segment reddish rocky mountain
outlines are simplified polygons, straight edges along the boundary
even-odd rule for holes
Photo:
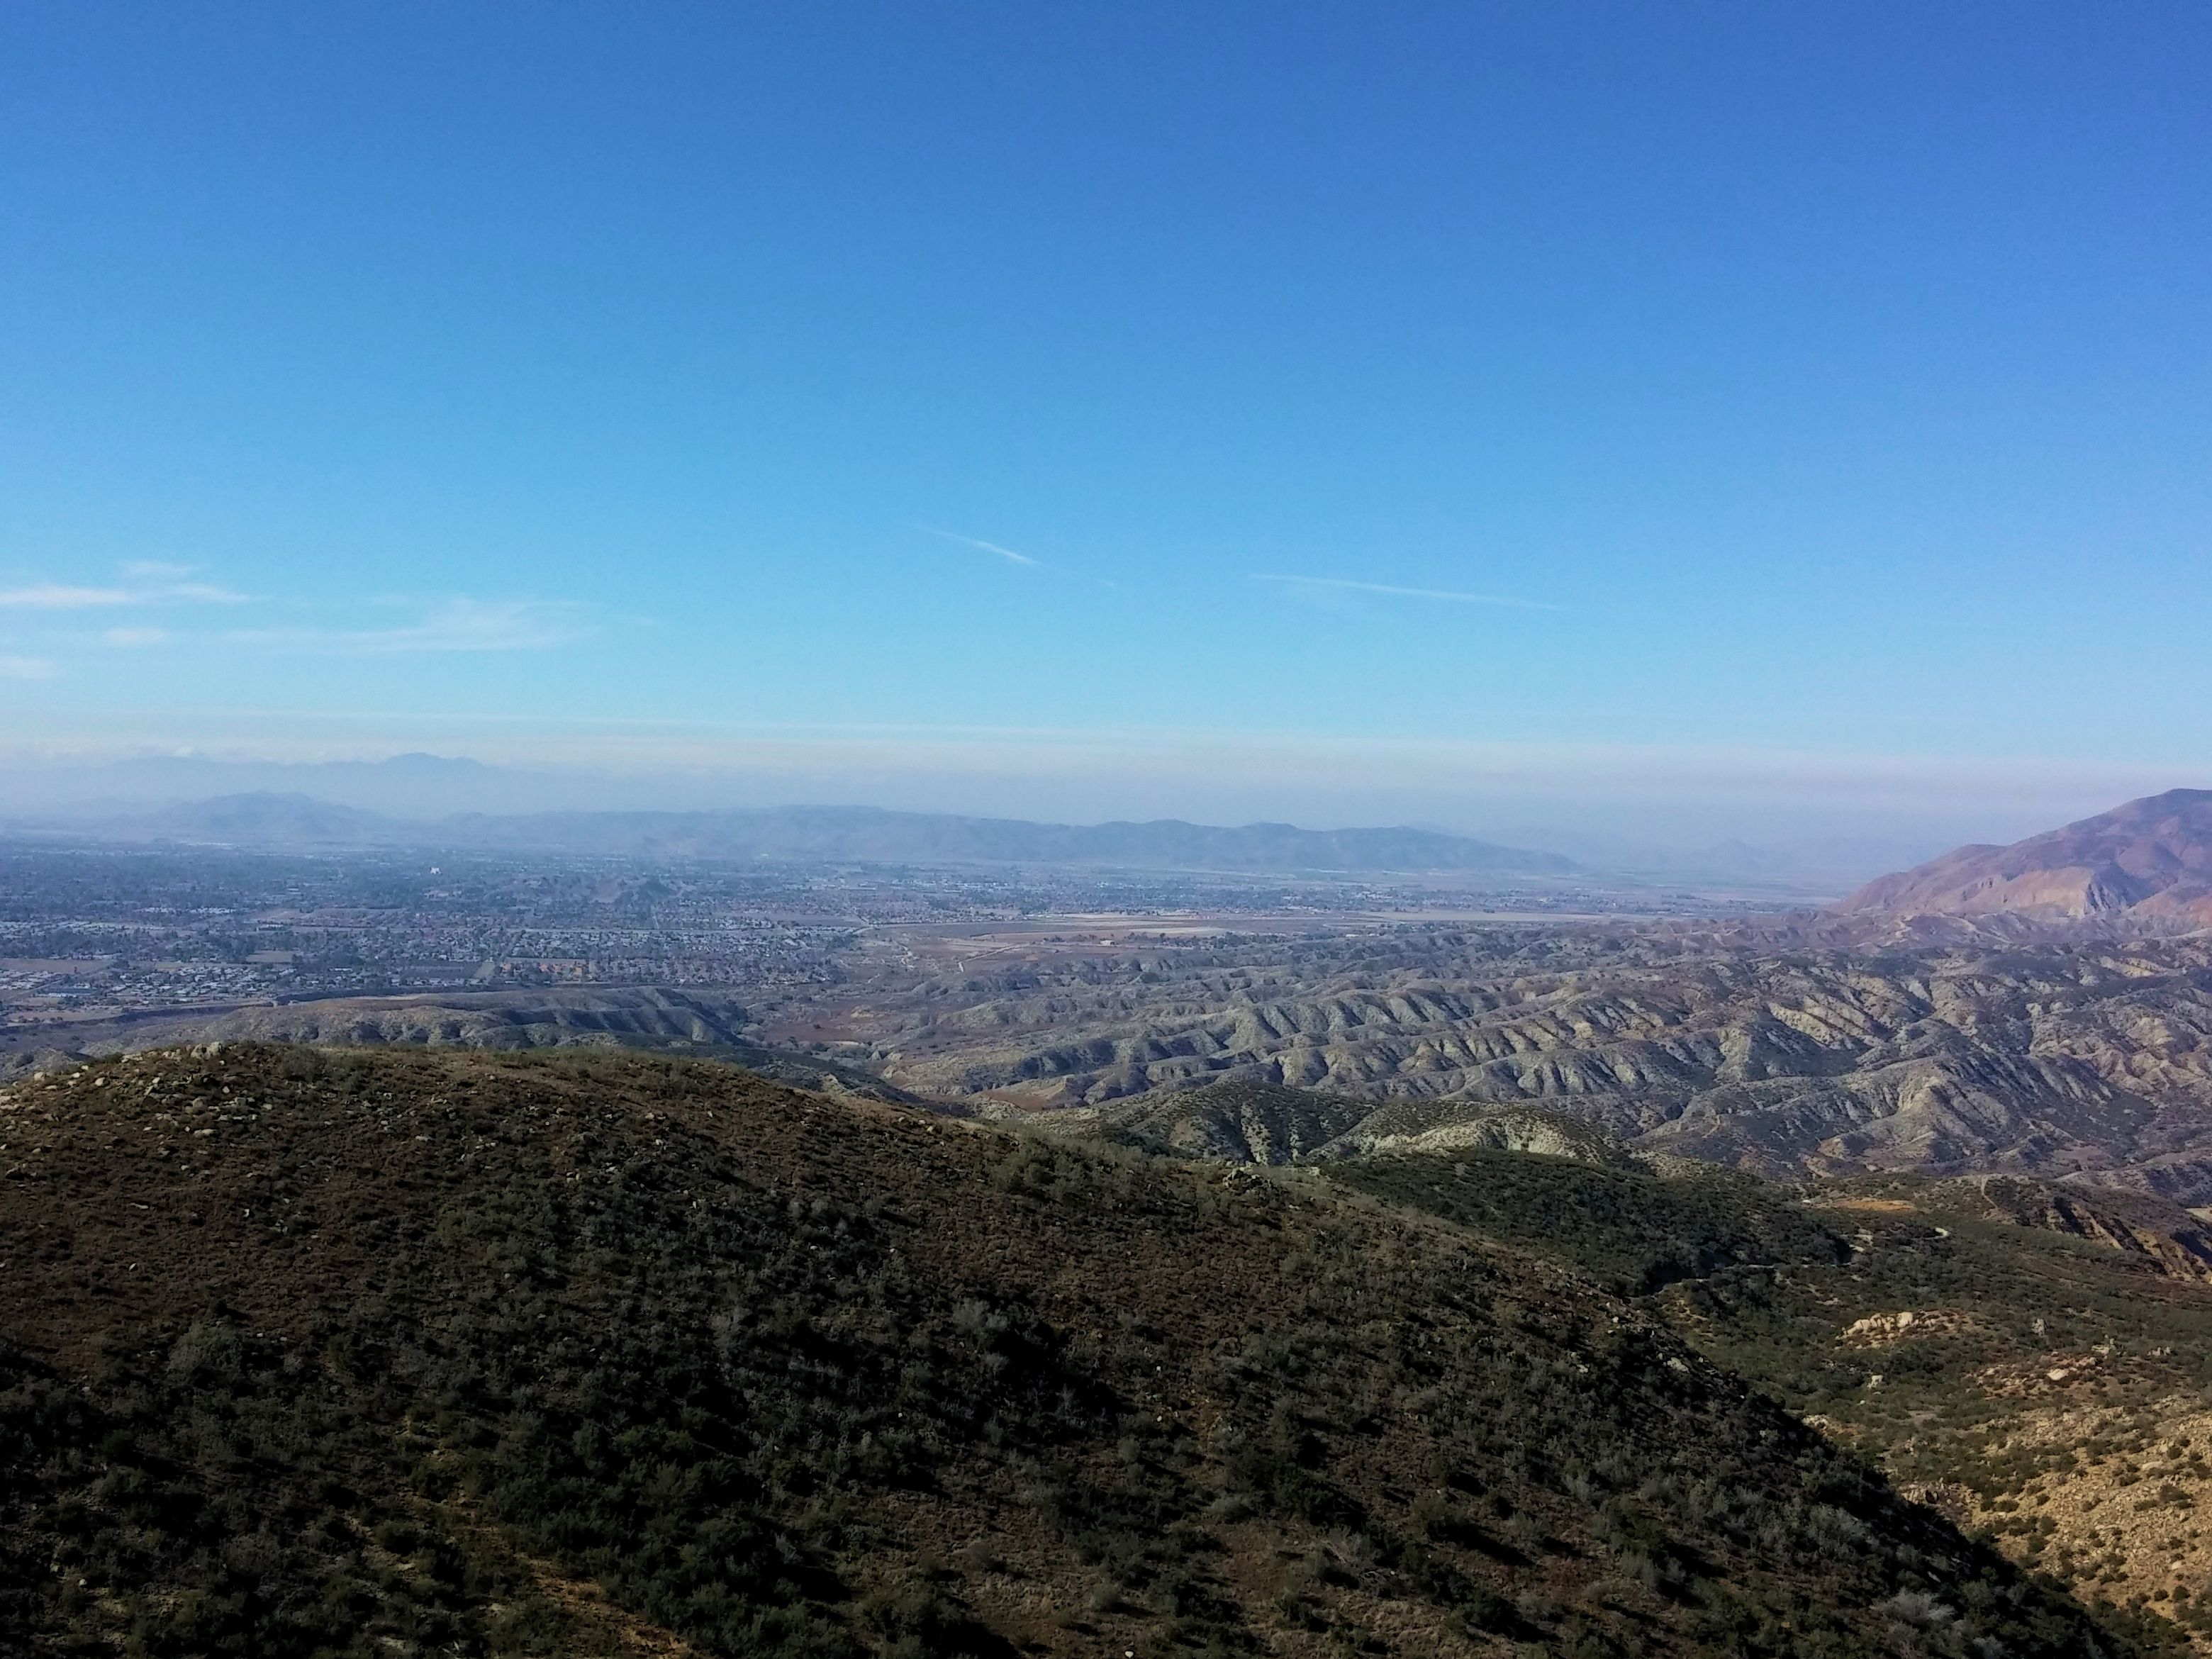
[[[1843,913],[1961,916],[2015,916],[2033,921],[2124,921],[2164,928],[2212,926],[2212,790],[2177,789],[2127,803],[2113,811],[2004,847],[1969,845],[1916,868],[1880,878],[1843,902]]]

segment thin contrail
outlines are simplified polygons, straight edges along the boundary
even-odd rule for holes
[[[942,529],[928,526],[921,526],[927,533],[994,554],[1014,563],[1024,566],[1042,568],[1042,562],[1022,552],[988,541]]]
[[[1251,580],[1286,585],[1357,591],[1397,597],[1456,603],[1551,611],[1563,610],[1559,605],[1515,598],[1455,591],[1419,588],[1331,577],[1254,573]]]

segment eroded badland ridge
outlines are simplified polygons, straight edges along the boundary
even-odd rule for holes
[[[1290,1132],[1304,1156],[1340,1139],[1364,1151],[1497,1136],[1503,1108],[1534,1109],[1600,1127],[1643,1152],[1686,1157],[1775,1174],[2008,1170],[2094,1180],[2199,1204],[2212,1201],[2212,948],[2195,928],[2212,864],[2212,792],[2172,791],[2006,848],[1971,848],[1870,885],[1826,915],[1764,922],[1419,929],[1322,941],[1272,940],[1146,961],[1024,962],[1017,973],[945,975],[865,992],[844,1014],[877,1070],[921,1094],[1169,1121],[1174,1091],[1230,1085],[1304,1089],[1329,1098],[1327,1118]],[[1159,1131],[1170,1146],[1215,1132],[1188,1127]]]
[[[2212,1202],[2212,951],[2198,939],[1850,950],[1687,949],[1662,935],[1591,942],[1558,969],[1531,968],[1527,941],[1510,934],[1433,930],[1417,937],[1312,948],[1302,973],[1262,957],[1203,963],[1164,958],[1119,972],[1039,965],[1009,981],[970,975],[872,994],[848,1023],[869,1035],[868,1063],[916,1093],[1031,1108],[1091,1107],[1226,1080],[1285,1085],[1393,1111],[1414,1133],[1507,1106],[1540,1108],[1597,1125],[1634,1146],[1774,1173],[1988,1169],[2085,1175],[2196,1203]]]

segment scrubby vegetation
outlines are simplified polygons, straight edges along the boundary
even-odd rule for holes
[[[1718,1171],[1669,1178],[1550,1158],[1477,1153],[1465,1158],[1382,1157],[1330,1169],[1331,1179],[1363,1193],[1440,1216],[1481,1237],[1571,1267],[1632,1297],[1717,1364],[1753,1382],[1784,1406],[1879,1458],[1896,1480],[2008,1540],[2014,1554],[2075,1580],[2085,1595],[2163,1610],[2191,1629],[2212,1633],[2212,1610],[2166,1589],[2173,1574],[2162,1554],[2154,1585],[2106,1570],[2106,1554],[2061,1537],[2049,1501],[2067,1479],[2170,1438],[2172,1418],[2212,1401],[2212,1290],[2148,1255],[2055,1231],[1990,1218],[1962,1184],[1893,1178],[1786,1187]],[[2189,1503],[2199,1489],[2184,1450],[2174,1461]],[[2099,1432],[2087,1440],[2063,1427],[2086,1412]]]
[[[1328,1166],[1332,1178],[1344,1185],[1445,1217],[1460,1225],[1572,1267],[1620,1295],[1642,1294],[1684,1280],[1711,1281],[1736,1267],[1847,1261],[1853,1250],[1828,1219],[1803,1207],[1794,1188],[1720,1170],[1673,1177],[1583,1159],[1468,1149],[1443,1155],[1385,1155]]]
[[[805,1097],[719,1066],[641,1059],[337,1053],[254,1048],[104,1064],[0,1095],[0,1226],[11,1294],[0,1398],[0,1641],[57,1653],[886,1655],[1375,1653],[2120,1655],[2141,1645],[1893,1493],[1867,1468],[1608,1292],[1308,1176],[1283,1180],[1010,1136],[892,1107]]]

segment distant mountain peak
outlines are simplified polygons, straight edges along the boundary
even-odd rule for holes
[[[2011,917],[2038,923],[2118,921],[2162,929],[2212,926],[2212,789],[2176,788],[2124,803],[2110,811],[2006,846],[1966,845],[1912,869],[1879,878],[1836,907],[1843,914],[1899,916]]]

